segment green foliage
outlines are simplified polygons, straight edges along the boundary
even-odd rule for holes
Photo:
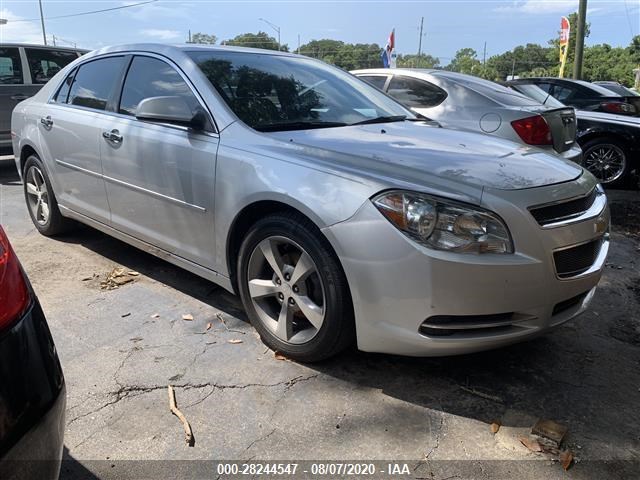
[[[238,35],[232,39],[222,41],[222,45],[231,45],[235,46],[256,48],[274,50],[289,51],[288,45],[284,44],[279,47],[277,39],[262,31],[255,33],[246,33]]]
[[[481,62],[477,58],[477,52],[471,48],[464,48],[457,51],[454,58],[445,69],[461,73],[476,75],[480,75],[482,68]]]
[[[352,44],[330,39],[321,39],[319,40],[313,40],[305,44],[300,47],[300,54],[319,59],[339,67],[346,70],[351,70],[365,68],[374,68],[382,66],[381,54],[382,48],[377,44]]]
[[[396,60],[397,64],[397,67],[408,68],[437,68],[440,66],[440,62],[438,58],[421,52],[420,56],[416,55],[398,55]]]
[[[217,38],[215,35],[198,32],[199,33],[194,33],[191,37],[191,43],[198,44],[214,44],[217,42]]]

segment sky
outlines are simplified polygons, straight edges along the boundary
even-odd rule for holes
[[[214,34],[220,39],[228,39],[242,33],[263,30],[277,37],[275,31],[261,17],[281,28],[281,42],[288,44],[292,51],[298,46],[298,35],[302,44],[314,39],[330,38],[352,43],[376,43],[384,45],[391,30],[395,28],[397,52],[405,55],[418,51],[420,18],[425,17],[421,51],[440,58],[442,65],[447,64],[459,48],[473,47],[481,59],[485,42],[488,57],[527,43],[545,44],[557,34],[561,17],[577,10],[578,0],[437,0],[357,1],[290,0],[274,1],[159,0],[153,3],[107,12],[70,18],[55,19],[51,17],[131,5],[145,0],[116,1],[88,0],[42,0],[47,36],[50,43],[54,34],[59,45],[70,45],[91,49],[113,44],[139,42],[182,43],[188,38],[188,31]],[[589,0],[587,20],[591,23],[591,36],[585,41],[588,45],[606,43],[615,46],[628,46],[633,35],[640,35],[640,0]],[[0,42],[14,42],[43,43],[38,0],[0,0],[0,18],[8,21],[0,27]]]

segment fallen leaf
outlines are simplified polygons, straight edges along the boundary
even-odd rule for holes
[[[491,433],[496,434],[499,430],[501,426],[502,425],[498,422],[492,422],[490,426]]]
[[[243,341],[239,339],[232,339],[227,341],[229,342],[227,343],[234,344],[238,344],[243,343]]]
[[[194,318],[193,315],[189,314],[183,314],[182,317],[183,320],[186,321],[193,321]]]
[[[283,361],[288,359],[284,356],[284,355],[277,351],[275,351],[274,354],[275,359],[277,360],[281,360]]]
[[[212,324],[210,321],[208,324],[207,322],[206,331],[207,331],[211,329],[212,328]]]
[[[160,314],[158,313],[154,313],[156,314],[151,315],[151,318],[159,318],[160,316]]]
[[[572,463],[573,459],[573,455],[571,451],[569,450],[564,450],[559,454],[559,459],[564,470],[567,471],[570,467]]]
[[[536,440],[532,440],[526,437],[519,437],[519,440],[525,447],[534,452],[542,452],[542,447]]]

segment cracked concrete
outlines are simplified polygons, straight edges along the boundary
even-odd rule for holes
[[[37,234],[28,220],[20,186],[10,167],[0,165],[0,218],[34,286],[48,318],[66,376],[68,392],[66,458],[90,469],[91,461],[251,459],[395,459],[411,461],[414,478],[565,478],[561,468],[524,449],[516,437],[529,429],[537,417],[551,418],[570,427],[566,442],[580,460],[569,473],[576,478],[625,478],[616,467],[619,460],[640,462],[640,421],[636,413],[640,398],[640,345],[632,332],[640,332],[638,252],[640,248],[636,230],[628,228],[629,219],[615,219],[610,263],[589,313],[538,340],[493,352],[440,359],[416,359],[350,352],[316,366],[277,360],[247,323],[238,299],[202,279],[90,229],[82,228],[72,235],[51,240]],[[85,282],[81,279],[103,274],[120,265],[141,273],[135,282],[111,291],[100,291],[98,282]],[[196,443],[192,449],[186,446],[181,424],[169,411],[166,389],[170,382],[176,389],[177,403],[193,427]],[[613,202],[638,202],[638,192],[612,192]],[[497,420],[503,424],[496,436],[489,431],[490,423]],[[610,468],[598,471],[596,460],[612,461]],[[63,467],[62,478],[97,478],[90,475],[74,477]],[[466,460],[453,473],[451,460]],[[107,478],[132,478],[125,471]],[[191,322],[181,320],[186,312],[194,316]]]

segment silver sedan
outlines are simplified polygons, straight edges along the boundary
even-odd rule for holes
[[[464,129],[497,136],[536,147],[575,162],[581,162],[582,152],[576,140],[576,117],[573,107],[551,108],[513,90],[492,82],[474,76],[441,70],[403,68],[399,69],[379,69],[357,70],[352,73],[377,87],[416,112],[438,122],[446,127]]]
[[[584,311],[592,298],[607,256],[609,215],[606,198],[593,176],[572,162],[496,137],[446,129],[419,119],[394,100],[352,75],[313,59],[284,53],[226,47],[166,46],[144,44],[104,48],[69,64],[34,97],[18,105],[12,117],[13,143],[17,166],[24,180],[25,196],[34,225],[44,235],[58,235],[79,221],[187,269],[241,295],[250,320],[268,346],[301,361],[316,361],[337,353],[355,340],[361,350],[411,355],[449,355],[492,348],[528,339],[559,325]]]

